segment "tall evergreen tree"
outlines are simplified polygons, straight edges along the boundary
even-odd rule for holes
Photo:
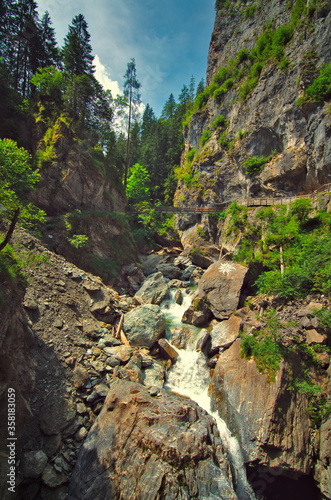
[[[205,83],[203,78],[199,81],[196,92],[196,96],[197,96],[204,91],[205,87]]]
[[[171,93],[167,101],[166,102],[161,114],[161,118],[163,118],[168,119],[173,117],[177,106],[173,93]]]
[[[40,67],[46,67],[51,66],[58,67],[59,63],[59,51],[57,45],[54,28],[53,28],[50,16],[47,10],[39,23],[39,27],[40,37],[43,49],[40,59]]]
[[[80,76],[85,74],[89,75],[93,75],[95,68],[92,63],[94,58],[92,54],[92,48],[90,42],[90,35],[88,31],[88,25],[83,15],[79,14],[72,20],[72,24],[69,28],[67,36],[65,37],[63,51],[62,51],[64,66],[67,72],[72,75]]]
[[[135,58],[132,58],[130,62],[127,65],[127,70],[124,76],[125,80],[124,85],[124,95],[128,100],[128,104],[129,108],[128,115],[127,141],[125,162],[124,183],[124,188],[126,190],[128,173],[130,153],[130,143],[131,121],[134,114],[136,106],[140,103],[140,95],[139,90],[141,85],[137,79],[136,72]]]

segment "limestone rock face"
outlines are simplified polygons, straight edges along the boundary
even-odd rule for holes
[[[212,312],[217,319],[226,319],[238,308],[244,282],[248,269],[240,264],[231,262],[216,262],[209,267],[204,274],[199,282],[198,288],[200,296],[204,297],[209,305]]]
[[[159,306],[151,304],[145,304],[134,309],[125,314],[124,318],[123,329],[131,345],[136,346],[142,346],[151,347],[158,338],[162,337],[165,331],[166,321],[164,316],[159,307]]]
[[[302,37],[302,28],[295,29],[290,41],[284,48],[284,59],[288,65],[286,70],[274,61],[270,60],[264,65],[253,89],[243,98],[241,94],[248,82],[244,79],[233,78],[234,85],[227,89],[217,84],[224,92],[217,99],[213,89],[206,101],[192,116],[188,125],[184,128],[185,153],[182,157],[182,168],[186,159],[186,153],[194,148],[198,150],[190,166],[193,175],[199,178],[199,185],[189,186],[183,180],[178,183],[175,201],[178,206],[195,206],[200,203],[204,206],[233,201],[242,202],[248,197],[283,197],[312,192],[318,187],[331,181],[331,120],[328,112],[329,102],[310,102],[303,106],[297,106],[298,100],[316,77],[322,65],[329,62],[331,18],[329,2],[324,2],[309,19],[312,29]],[[240,51],[252,53],[267,24],[274,19],[273,30],[291,24],[291,11],[285,3],[273,0],[266,5],[258,7],[253,16],[247,16],[246,8],[230,10],[222,1],[217,12],[209,49],[206,84],[211,85],[216,74],[235,61],[240,72],[245,66],[247,61],[238,62]],[[203,223],[207,226],[206,234],[211,242],[228,249],[231,235],[222,233],[222,223],[218,222],[218,232],[213,231],[214,223],[210,220],[206,222],[203,216],[194,213],[175,216],[175,226],[179,231],[184,249],[189,248],[194,240],[188,241],[189,233]],[[273,154],[272,159],[266,163],[262,171],[251,175],[246,173],[245,161],[253,157],[268,157]],[[226,119],[225,125],[216,130],[212,122],[221,115]],[[210,138],[201,146],[201,137],[207,130]],[[305,23],[303,14],[300,22]]]
[[[218,498],[237,499],[232,486],[232,479],[215,423],[211,417],[193,402],[162,390],[159,391],[158,397],[153,397],[143,385],[129,382],[120,382],[112,384],[103,408],[82,449],[70,483],[68,500],[90,500],[109,498],[132,498],[147,499],[168,498]]]
[[[143,283],[139,290],[136,292],[135,297],[141,304],[147,304],[147,303],[159,305],[166,296],[168,291],[168,286],[161,272],[157,272],[149,276]]]
[[[295,394],[288,389],[290,382],[290,372],[284,361],[273,382],[267,380],[267,376],[259,372],[253,359],[248,360],[240,357],[240,341],[236,340],[230,347],[221,354],[217,362],[210,387],[213,406],[219,409],[220,414],[226,421],[232,432],[238,435],[244,454],[244,460],[249,461],[260,460],[260,463],[274,467],[281,467],[294,477],[303,474],[309,474],[313,461],[313,445],[309,418],[307,412],[308,402],[305,396],[301,394]]]

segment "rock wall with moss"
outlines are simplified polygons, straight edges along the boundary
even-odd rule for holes
[[[64,256],[71,261],[89,271],[94,272],[107,281],[114,281],[122,266],[135,260],[136,249],[125,214],[126,199],[122,184],[119,179],[117,173],[105,156],[96,138],[90,130],[77,127],[65,115],[61,115],[54,123],[45,123],[37,117],[36,122],[34,161],[40,169],[41,178],[37,189],[31,196],[31,200],[46,212],[47,222],[43,232],[43,237],[49,248]]]
[[[239,201],[247,197],[287,196],[310,192],[331,181],[331,117],[330,108],[331,62],[330,37],[331,21],[330,2],[304,2],[300,0],[290,2],[270,1],[245,2],[228,0],[216,2],[217,12],[208,55],[207,87],[195,100],[193,112],[187,119],[184,131],[185,145],[181,166],[176,173],[179,182],[174,202],[180,206],[210,205],[229,200]],[[180,231],[201,221],[197,216],[190,217],[177,217],[177,226]]]

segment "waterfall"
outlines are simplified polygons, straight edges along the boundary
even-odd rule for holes
[[[216,421],[220,435],[235,474],[235,479],[237,484],[236,491],[239,500],[255,500],[255,496],[253,491],[247,480],[243,459],[238,440],[232,435],[223,419],[219,416],[217,412],[212,412],[210,406],[210,399],[208,395],[208,390],[210,379],[210,372],[206,362],[206,358],[202,352],[196,352],[192,345],[184,350],[175,348],[179,355],[175,363],[169,371],[165,388],[172,391],[187,397],[198,403],[200,407],[207,411]],[[168,337],[170,328],[174,326],[187,326],[180,322],[183,314],[190,304],[192,293],[184,294],[183,305],[175,304],[175,296],[176,290],[171,290],[170,297],[161,304],[161,308],[167,319]]]

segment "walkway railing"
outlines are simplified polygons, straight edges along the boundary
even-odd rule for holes
[[[243,198],[232,199],[228,200],[208,206],[184,206],[179,207],[169,206],[145,206],[144,208],[140,208],[132,206],[128,206],[126,210],[129,213],[144,213],[145,211],[153,208],[157,212],[162,214],[165,213],[180,214],[189,213],[196,213],[200,214],[209,213],[216,213],[225,210],[233,201],[237,201],[238,204],[249,207],[259,206],[263,206],[286,205],[298,199],[307,198],[311,199],[318,195],[318,194],[331,192],[331,182],[322,186],[313,192],[312,193],[288,197],[275,197]]]

